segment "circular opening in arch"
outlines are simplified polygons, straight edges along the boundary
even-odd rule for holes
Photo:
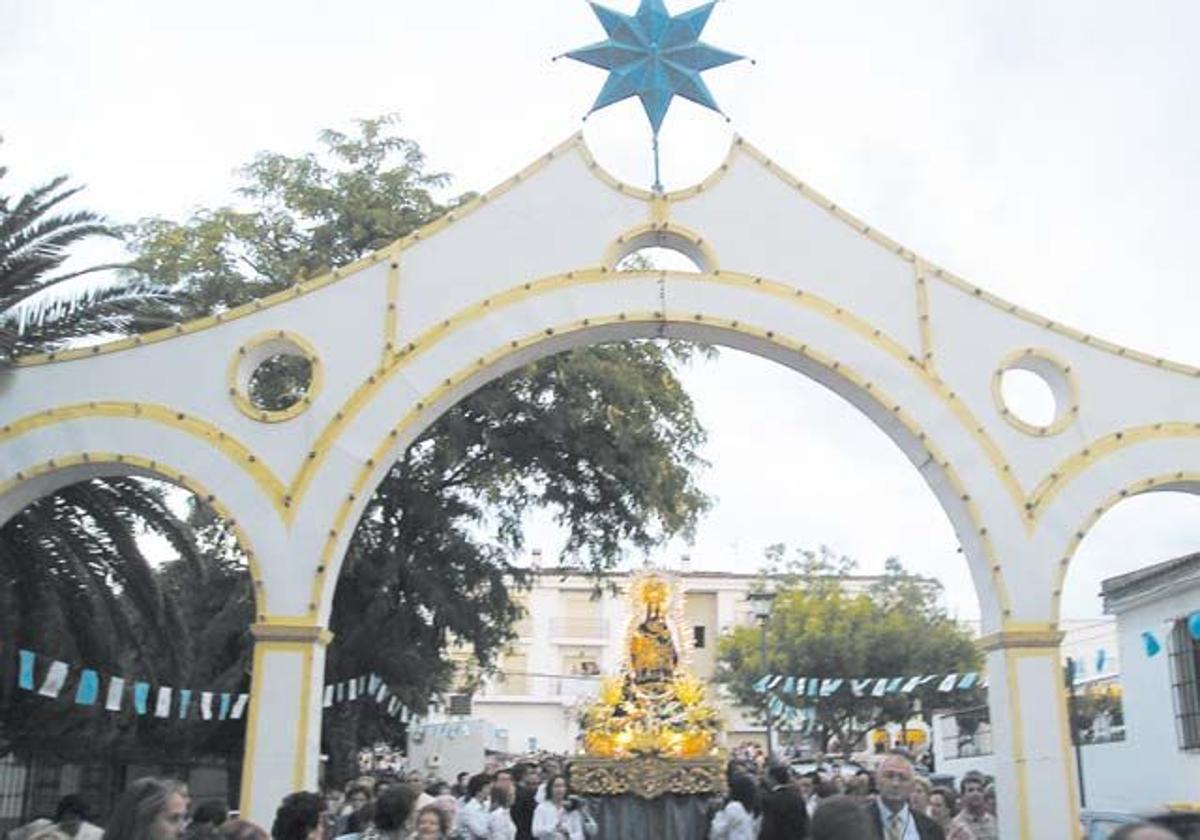
[[[1049,427],[1056,419],[1058,412],[1056,399],[1049,383],[1040,375],[1028,370],[1017,368],[1012,368],[1001,373],[1001,393],[1004,406],[1014,418],[1034,427]]]
[[[663,246],[653,246],[639,249],[621,258],[615,269],[619,271],[648,271],[652,270],[699,273],[703,271],[697,262],[681,250]]]
[[[258,336],[238,348],[229,365],[229,394],[238,409],[252,419],[262,422],[281,422],[292,418],[306,410],[317,398],[322,381],[320,360],[314,348],[301,337],[284,331],[276,331]]]
[[[306,356],[288,353],[276,353],[263,360],[250,374],[247,386],[247,398],[256,409],[269,412],[279,412],[288,410],[301,403],[311,390],[313,382],[313,361]]]
[[[661,181],[666,192],[689,188],[711,177],[728,157],[735,133],[722,116],[678,96],[672,103],[672,116],[664,122],[659,138]],[[654,179],[654,159],[643,108],[636,96],[593,114],[585,122],[583,132],[588,151],[607,174],[621,182],[638,189],[651,190]],[[707,79],[709,84],[723,85],[722,79]],[[591,77],[587,68],[581,68],[585,76]]]
[[[1078,386],[1070,365],[1045,350],[1031,347],[1013,353],[1001,361],[993,377],[992,387],[993,397],[997,410],[1005,421],[1018,430],[1032,436],[1044,436],[1057,434],[1067,428],[1078,414],[1079,406]]]

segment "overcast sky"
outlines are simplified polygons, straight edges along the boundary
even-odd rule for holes
[[[705,74],[731,122],[685,103],[674,106],[663,131],[664,180],[669,189],[698,181],[718,164],[735,129],[810,184],[875,227],[977,284],[1062,322],[1154,354],[1200,365],[1193,198],[1200,186],[1200,6],[1186,0],[1136,3],[1023,0],[809,3],[792,0],[727,0],[711,18],[704,40],[757,59]],[[87,184],[85,204],[124,222],[229,201],[236,169],[260,150],[306,152],[322,127],[346,128],[351,120],[397,110],[436,168],[453,173],[457,190],[488,189],[576,130],[605,78],[600,71],[550,57],[602,37],[598,24],[583,0],[458,0],[443,3],[275,0],[175,3],[129,0],[0,0],[0,162],[10,168],[5,193],[61,172]],[[768,543],[829,544],[877,570],[889,553],[944,581],[952,609],[967,617],[978,609],[949,524],[916,472],[881,432],[833,395],[783,368],[727,350],[718,362],[688,371],[687,380],[711,435],[705,486],[720,499],[690,551],[697,567],[744,568]],[[1200,547],[1200,499],[1162,495],[1128,500],[1105,517],[1084,543],[1068,581],[1064,615],[1096,615],[1099,579]],[[648,128],[632,100],[589,118],[584,131],[602,163],[627,181],[649,184]],[[539,524],[534,537],[552,555],[555,535]],[[632,12],[635,0],[610,0],[613,7]],[[694,4],[667,1],[676,14]]]

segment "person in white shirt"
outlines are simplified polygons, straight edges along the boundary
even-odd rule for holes
[[[515,840],[517,829],[511,815],[510,810],[513,799],[513,790],[510,786],[494,783],[491,790],[491,809],[488,821],[488,840]]]
[[[458,827],[461,840],[487,840],[490,810],[489,801],[492,779],[488,774],[482,773],[468,779],[465,802],[458,816]]]
[[[710,830],[710,840],[754,840],[758,835],[758,789],[754,778],[744,773],[735,773],[730,780],[730,790],[729,799],[723,808],[714,816]]]
[[[535,810],[532,825],[533,840],[582,840],[595,836],[597,829],[595,821],[588,812],[586,805],[576,798],[567,799],[567,779],[561,775],[553,775],[546,782],[547,797]]]

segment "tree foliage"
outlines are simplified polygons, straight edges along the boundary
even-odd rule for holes
[[[970,634],[938,606],[939,588],[934,582],[908,573],[896,558],[888,559],[884,575],[864,593],[847,592],[844,577],[857,571],[857,563],[826,548],[789,554],[783,544],[769,547],[764,573],[777,578],[778,592],[768,624],[768,664],[763,668],[760,628],[741,627],[721,639],[718,650],[719,676],[740,703],[761,710],[764,700],[752,687],[763,674],[845,679],[959,673],[977,670],[981,660]],[[870,728],[887,723],[908,721],[918,707],[926,714],[938,707],[979,704],[982,700],[976,691],[938,694],[934,683],[908,695],[857,698],[844,689],[829,697],[811,700],[827,746],[834,742],[848,752]]]
[[[4,662],[11,667],[16,646],[110,674],[173,687],[197,685],[224,691],[245,690],[246,609],[252,610],[249,580],[227,545],[212,542],[223,527],[212,513],[195,501],[192,516],[181,520],[167,500],[172,491],[165,484],[134,478],[108,478],[75,484],[34,502],[0,529],[0,636],[8,645]],[[89,760],[100,754],[132,760],[176,760],[195,752],[222,752],[218,744],[239,738],[240,724],[198,727],[124,712],[113,714],[17,691],[13,673],[0,680],[0,751],[35,752],[68,760]],[[145,556],[147,539],[168,544],[175,559],[157,567]]]
[[[373,670],[407,692],[408,705],[418,709],[452,683],[454,667],[446,651],[454,644],[470,650],[478,668],[490,668],[517,618],[510,591],[523,580],[512,559],[522,550],[524,516],[534,508],[550,508],[567,533],[567,561],[597,571],[609,568],[629,549],[645,551],[692,528],[709,502],[694,481],[704,433],[674,372],[697,352],[692,346],[657,342],[626,342],[574,351],[543,359],[486,385],[448,411],[410,447],[379,487],[353,537],[335,595],[327,673],[334,680]],[[180,300],[172,316],[181,319],[231,307],[367,255],[454,207],[462,198],[441,202],[435,196],[449,184],[446,175],[428,172],[417,144],[394,134],[395,117],[359,121],[356,133],[322,132],[320,151],[299,156],[261,154],[242,173],[241,206],[198,210],[187,221],[145,220],[131,230],[137,268],[173,287]],[[366,703],[337,709],[327,718],[326,741],[335,778],[350,773],[355,747],[399,732]],[[294,385],[285,369],[262,386],[286,397]]]
[[[70,281],[120,266],[104,264],[67,272],[61,270],[77,245],[91,238],[117,238],[120,232],[101,215],[91,211],[64,209],[83,187],[68,187],[66,176],[59,176],[16,197],[0,194],[0,359],[86,335],[123,330],[130,322],[132,310],[166,299],[166,289],[132,275],[121,280],[81,285]],[[7,175],[7,169],[0,166],[0,179]]]

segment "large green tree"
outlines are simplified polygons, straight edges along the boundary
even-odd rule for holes
[[[855,561],[827,550],[788,552],[783,544],[769,547],[764,572],[776,578],[777,594],[767,627],[768,659],[763,665],[760,628],[740,627],[719,641],[719,676],[738,701],[756,710],[764,709],[764,699],[754,686],[765,673],[835,679],[906,676],[968,672],[980,668],[980,656],[970,634],[939,605],[939,587],[933,581],[908,573],[896,559],[889,559],[884,575],[865,592],[847,592],[845,577],[857,569]],[[811,703],[827,749],[834,740],[845,751],[851,751],[868,730],[885,723],[907,721],[919,709],[928,714],[933,708],[980,704],[983,700],[977,691],[940,694],[933,682],[910,694],[857,697],[844,687],[830,697],[791,702]]]
[[[708,502],[694,480],[704,433],[674,372],[698,351],[685,344],[626,342],[562,353],[512,373],[479,389],[445,414],[410,447],[379,487],[355,533],[335,596],[327,674],[336,681],[371,670],[382,674],[415,709],[451,685],[454,669],[446,652],[452,644],[468,646],[481,669],[490,668],[517,618],[510,592],[523,581],[512,561],[523,546],[523,522],[531,508],[550,508],[568,533],[567,560],[596,571],[611,567],[627,549],[644,550],[691,529]],[[300,156],[261,154],[243,172],[240,206],[198,210],[186,221],[145,220],[131,231],[138,268],[177,291],[179,319],[237,305],[368,254],[442,214],[462,199],[438,200],[449,179],[427,172],[419,146],[395,134],[394,116],[359,122],[355,133],[322,132],[320,151]],[[368,703],[338,707],[327,718],[326,741],[335,778],[351,773],[356,747],[400,733]],[[268,388],[286,394],[293,373],[282,369]]]

